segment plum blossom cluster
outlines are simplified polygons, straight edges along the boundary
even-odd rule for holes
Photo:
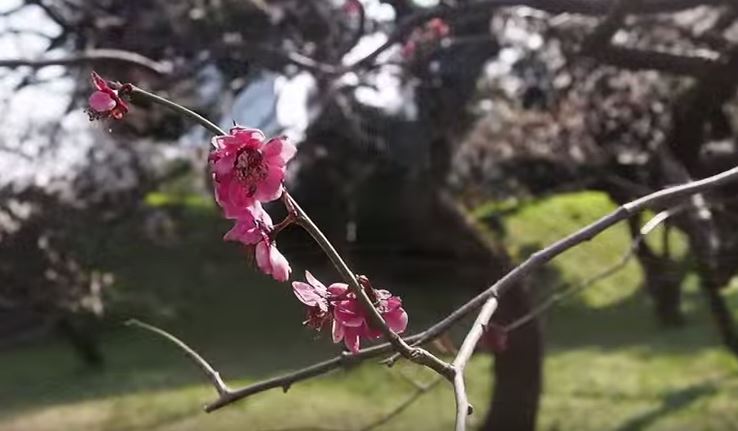
[[[329,324],[332,328],[332,338],[335,343],[343,342],[350,351],[355,353],[360,349],[360,338],[371,339],[378,339],[382,334],[380,330],[372,326],[368,315],[354,292],[350,291],[346,283],[334,283],[327,287],[313,276],[310,272],[306,271],[305,276],[307,283],[299,281],[292,281],[293,292],[300,301],[307,306],[307,319],[304,323],[313,329],[320,330]],[[366,277],[360,276],[358,280],[389,328],[398,333],[402,333],[407,328],[408,316],[402,306],[401,298],[392,295],[388,290],[374,290]]]
[[[225,217],[234,221],[234,227],[226,233],[224,239],[240,242],[248,247],[253,247],[256,262],[259,269],[276,280],[284,282],[289,279],[291,269],[287,260],[277,248],[274,236],[276,232],[270,216],[263,208],[261,204],[279,199],[283,192],[283,183],[287,162],[296,154],[296,148],[283,137],[277,137],[267,140],[262,131],[235,126],[228,135],[214,137],[212,141],[214,148],[209,157],[213,177],[216,201],[223,210]]]
[[[262,207],[262,203],[278,199],[283,193],[283,184],[286,166],[296,153],[296,148],[282,137],[267,139],[260,130],[234,127],[228,135],[213,138],[214,149],[209,158],[213,175],[216,201],[221,207],[226,218],[235,220],[233,228],[225,234],[224,239],[239,242],[255,248],[256,263],[261,270],[279,281],[288,281],[291,269],[287,260],[277,248],[274,236],[278,233],[269,215]],[[370,320],[358,298],[344,283],[335,283],[327,287],[306,271],[307,283],[298,281],[292,283],[294,293],[300,301],[308,307],[306,325],[319,331],[330,322],[334,343],[343,342],[350,351],[358,352],[361,339],[376,339],[382,335],[381,331],[370,324]],[[389,327],[399,334],[406,329],[408,318],[400,298],[392,295],[387,290],[374,290],[366,277],[359,277],[363,288]]]
[[[280,230],[294,221],[297,215],[291,214],[276,226],[262,205],[276,200],[283,196],[286,165],[295,156],[296,148],[283,137],[267,138],[260,130],[234,126],[227,134],[212,138],[213,149],[208,159],[213,181],[215,200],[222,210],[225,218],[233,221],[233,226],[224,236],[224,240],[239,242],[250,249],[260,270],[280,282],[289,281],[291,273],[290,263],[276,247],[276,237]],[[307,283],[298,281],[292,282],[293,292],[307,308],[306,325],[316,330],[331,325],[334,343],[343,342],[351,352],[359,351],[361,339],[377,339],[383,333],[372,325],[368,312],[347,284],[335,283],[326,287],[309,272],[305,272]],[[95,90],[89,98],[88,114],[91,120],[111,118],[119,120],[128,112],[128,106],[120,96],[122,91],[134,91],[130,83],[115,88],[93,71],[90,77]],[[407,328],[408,317],[399,298],[387,291],[373,289],[366,277],[359,276],[360,285],[389,328],[400,334]]]

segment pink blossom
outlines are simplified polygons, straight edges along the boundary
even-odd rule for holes
[[[354,292],[349,292],[344,295],[345,299],[336,302],[334,307],[333,336],[333,341],[337,343],[343,340],[347,348],[354,353],[359,350],[361,338],[374,339],[381,337],[382,333],[379,329],[371,326],[370,319]],[[408,316],[402,306],[401,299],[384,290],[371,290],[375,297],[374,305],[389,328],[396,333],[403,333],[407,326]],[[333,294],[343,294],[343,292],[334,291]]]
[[[271,218],[258,201],[249,206],[244,208],[239,214],[232,229],[225,234],[224,239],[228,241],[237,241],[247,245],[254,245],[264,240],[273,229],[273,224]]]
[[[332,337],[335,344],[343,341],[346,347],[352,352],[358,352],[361,339],[375,339],[381,337],[382,333],[370,323],[370,318],[360,302],[354,292],[350,291],[347,284],[341,283],[334,283],[327,288],[310,273],[306,272],[307,283],[296,281],[292,283],[294,293],[300,301],[308,307],[308,318],[305,323],[312,328],[320,330],[326,322],[332,321]],[[362,283],[366,292],[390,329],[397,333],[403,333],[407,326],[408,316],[402,306],[401,299],[392,295],[387,290],[375,290],[366,284]]]
[[[119,95],[119,92],[111,88],[105,80],[93,71],[91,74],[91,80],[93,85],[96,90],[91,95],[88,101],[90,109],[88,111],[91,120],[110,117],[120,121],[128,111],[128,106]]]
[[[296,148],[283,137],[278,137],[267,140],[260,130],[240,127],[233,127],[228,135],[214,137],[212,142],[215,149],[209,157],[214,178],[216,199],[228,218],[238,218],[240,213],[257,201],[266,202],[278,199],[282,195],[284,178],[287,162],[296,154]]]
[[[340,283],[335,283],[327,288],[308,271],[306,271],[305,276],[307,283],[296,281],[292,282],[293,291],[296,297],[304,304],[308,307],[307,316],[307,320],[303,323],[316,330],[320,330],[326,322],[330,321],[332,317],[329,311],[330,307],[329,299],[331,291],[345,291],[347,285]]]
[[[271,218],[258,201],[243,209],[238,215],[233,227],[225,234],[224,239],[230,241],[237,241],[249,246],[255,246],[254,250],[257,266],[264,273],[272,276],[275,280],[283,282],[288,280],[291,272],[291,268],[288,261],[279,251],[270,235],[274,229]]]

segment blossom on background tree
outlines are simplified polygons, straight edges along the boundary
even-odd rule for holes
[[[292,282],[293,291],[299,300],[308,307],[306,325],[319,331],[328,322],[332,322],[332,338],[335,343],[343,342],[350,351],[355,353],[360,349],[360,339],[379,339],[382,335],[380,330],[371,326],[367,313],[359,301],[354,292],[350,291],[346,283],[335,283],[326,287],[310,273],[306,271],[305,277],[308,283],[297,281]],[[376,290],[372,288],[366,277],[362,276],[359,279],[365,291],[389,328],[396,333],[401,333],[405,331],[408,321],[408,316],[403,308],[401,299],[386,290]]]
[[[436,49],[441,41],[450,35],[451,29],[447,22],[439,18],[434,18],[421,27],[414,29],[413,31],[402,46],[401,53],[406,60],[413,60],[419,57],[424,57]]]

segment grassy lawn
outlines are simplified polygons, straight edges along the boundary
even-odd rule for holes
[[[249,269],[236,247],[218,241],[225,227],[208,206],[196,200],[188,203],[177,243],[159,246],[138,239],[128,226],[109,234],[118,246],[98,259],[120,274],[103,340],[108,365],[103,372],[84,371],[64,343],[50,338],[0,354],[0,431],[94,430],[202,430],[357,429],[377,419],[414,392],[401,373],[427,383],[434,375],[406,364],[388,370],[373,363],[296,385],[287,393],[268,391],[212,414],[203,413],[200,407],[215,396],[195,368],[175,349],[146,333],[119,325],[127,317],[138,317],[161,325],[187,340],[210,360],[232,384],[243,384],[333,355],[337,350],[324,336],[319,339],[299,325],[304,314],[286,286],[273,283]],[[640,272],[635,263],[557,307],[544,319],[547,344],[545,387],[538,427],[543,430],[738,430],[738,362],[721,348],[693,279],[687,279],[685,311],[689,322],[685,328],[666,330],[656,324],[645,295],[639,288]],[[612,209],[609,201],[595,193],[579,193],[527,204],[506,219],[504,239],[519,258]],[[618,226],[595,240],[564,255],[534,280],[535,291],[544,292],[561,283],[582,280],[616,262],[630,243],[624,226]],[[453,420],[453,394],[442,384],[381,429],[386,430],[450,430]],[[408,284],[391,288],[403,296],[415,329],[450,311],[467,293],[446,294],[424,283],[425,290]],[[467,370],[471,400],[478,407],[486,406],[490,392],[490,356],[478,355]],[[738,308],[738,282],[727,290],[733,309]],[[477,210],[479,218],[489,217],[497,208],[493,205]],[[484,412],[479,411],[474,418],[481,421]]]

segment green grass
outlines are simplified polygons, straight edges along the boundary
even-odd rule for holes
[[[162,195],[149,198],[149,204],[163,207],[185,203],[177,243],[157,246],[143,240],[130,225],[108,233],[117,246],[99,257],[99,263],[119,274],[102,343],[109,362],[104,372],[83,371],[69,349],[58,340],[47,340],[0,353],[0,431],[85,430],[125,431],[306,429],[312,426],[352,430],[379,418],[413,391],[399,373],[410,373],[423,382],[433,378],[431,373],[406,364],[389,370],[373,363],[296,385],[286,394],[276,390],[258,395],[213,414],[202,413],[200,407],[215,396],[197,371],[176,349],[144,332],[119,325],[128,316],[152,321],[176,333],[203,353],[232,383],[243,384],[332,355],[336,347],[301,327],[302,311],[285,285],[278,285],[250,270],[236,247],[218,241],[226,227],[207,203],[196,199],[176,199]],[[641,275],[635,263],[623,270],[557,307],[544,320],[547,344],[544,393],[539,420],[541,430],[726,430],[738,428],[738,362],[720,346],[692,277],[686,285],[686,328],[666,330],[656,325],[646,297],[639,287]],[[504,234],[498,233],[519,259],[613,209],[607,199],[597,193],[578,193],[527,204],[506,216]],[[617,226],[597,239],[563,255],[532,281],[536,292],[546,292],[561,284],[579,282],[618,260],[630,243],[624,226]],[[452,428],[453,400],[451,390],[442,384],[381,430],[441,430]],[[424,281],[423,286],[393,286],[404,298],[416,329],[449,311],[466,293],[447,294]],[[490,356],[477,355],[467,370],[471,399],[478,408],[486,405],[490,392]],[[513,204],[481,207],[474,215],[484,219]],[[738,305],[737,283],[726,291],[734,310]],[[481,420],[484,412],[479,408],[474,420]]]

